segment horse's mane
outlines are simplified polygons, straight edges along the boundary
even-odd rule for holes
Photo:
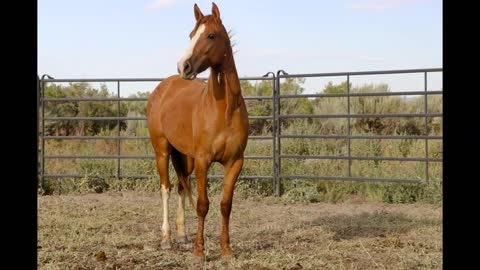
[[[235,35],[234,30],[232,29],[227,30],[228,36],[230,40],[230,45],[232,49],[233,54],[235,54],[239,51],[237,50],[233,50],[236,45],[236,41],[232,39]]]

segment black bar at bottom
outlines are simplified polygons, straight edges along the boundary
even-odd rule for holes
[[[45,177],[54,178],[82,178],[86,177],[99,178],[116,178],[117,174],[103,175],[93,175],[71,174],[47,174],[43,176]],[[120,175],[119,178],[135,178],[139,179],[146,178],[157,178],[160,176],[156,175]],[[270,179],[273,177],[271,176],[240,176],[237,178],[242,179]],[[208,175],[207,178],[214,179],[223,179],[224,175]],[[194,174],[190,177],[195,178]]]

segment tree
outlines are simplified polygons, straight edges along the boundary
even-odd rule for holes
[[[117,116],[117,102],[107,101],[50,101],[45,103],[45,115],[48,117],[96,117]],[[118,125],[118,121],[114,120],[63,120],[59,121],[46,121],[46,135],[97,135],[102,129],[107,130],[112,130]],[[88,83],[83,82],[79,83],[71,83],[67,86],[52,84],[48,85],[45,89],[45,98],[80,98],[91,97],[102,98],[117,97],[113,93],[109,93],[106,86],[102,85],[99,90],[91,87]],[[127,107],[120,109],[120,116],[126,116],[127,112]],[[126,121],[120,121],[120,128],[125,129],[126,125]]]
[[[330,80],[327,85],[323,91],[321,91],[325,94],[343,94],[347,93],[347,82],[345,81],[339,84],[340,85],[334,85]],[[351,82],[350,84],[350,90],[351,88]]]
[[[306,98],[285,98],[281,100],[280,108],[282,114],[309,114],[313,113],[313,104]],[[271,80],[265,80],[253,85],[248,81],[241,81],[242,92],[243,96],[272,96],[273,90],[273,86]],[[248,109],[249,115],[254,116],[269,116],[273,115],[273,100],[246,100],[246,104]],[[287,78],[280,86],[280,91],[282,95],[291,94],[302,94],[305,90],[301,86],[306,80],[302,78]],[[271,120],[259,119],[250,121],[250,135],[258,135],[272,131],[272,124]],[[283,125],[287,126],[291,123],[293,119],[283,119]]]
[[[272,96],[273,90],[273,86],[271,81],[263,80],[265,81],[257,82],[253,86],[250,81],[242,80],[241,79],[240,83],[242,90],[242,96]],[[250,116],[266,116],[273,115],[273,100],[257,99],[259,100],[246,100],[245,102]],[[249,135],[258,135],[262,134],[266,130],[271,131],[272,127],[271,122],[263,119],[256,119],[250,121],[250,126]]]

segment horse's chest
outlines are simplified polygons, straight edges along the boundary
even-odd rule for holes
[[[224,111],[220,110],[218,113],[218,117],[207,119],[202,117],[193,122],[194,139],[195,147],[195,151],[197,155],[207,155],[211,160],[220,162],[236,158],[243,153],[247,141],[248,133],[248,118],[246,111],[241,109],[234,112],[230,121],[224,121]],[[199,113],[196,115],[211,115],[215,113],[209,112],[211,113]]]
[[[230,130],[226,130],[226,131],[219,133],[212,141],[211,145],[215,160],[222,160],[226,157],[233,157],[237,156],[243,152],[245,147],[246,139],[246,134],[235,132]]]

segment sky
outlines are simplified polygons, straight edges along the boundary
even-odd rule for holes
[[[305,1],[244,0],[240,1],[216,0],[226,30],[232,29],[236,66],[240,76],[261,76],[267,72],[282,69],[291,74],[308,73],[365,71],[399,69],[442,68],[443,41],[442,30],[442,0],[369,0]],[[56,78],[163,78],[177,73],[176,65],[188,45],[190,32],[195,24],[193,6],[196,2],[204,15],[211,14],[211,0],[84,0],[80,1],[38,0],[38,75],[48,74]],[[414,91],[423,90],[423,74],[416,75],[369,76],[352,80],[353,85],[370,82],[377,83],[384,82],[389,84],[393,91]],[[306,93],[319,92],[328,81],[338,83],[342,78],[307,79],[305,85]],[[442,73],[429,74],[428,90],[442,90]],[[126,95],[140,88],[144,91],[153,89],[156,85],[146,84],[141,85],[122,86],[122,95]],[[199,77],[206,77],[209,72],[204,72]]]

